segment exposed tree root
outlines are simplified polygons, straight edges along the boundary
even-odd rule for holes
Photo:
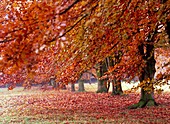
[[[112,96],[117,95],[123,95],[123,92],[121,91],[113,91],[111,95],[114,95]]]
[[[147,100],[140,100],[139,102],[128,107],[128,109],[133,109],[142,108],[146,106],[149,106],[147,107],[152,106],[157,106],[158,105],[155,101],[151,99],[152,100],[145,101]]]
[[[106,87],[102,86],[104,87],[102,87],[95,92],[97,93],[107,93],[108,92]]]

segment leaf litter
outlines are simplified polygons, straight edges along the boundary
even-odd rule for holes
[[[105,123],[158,123],[166,124],[170,123],[170,97],[169,93],[161,94],[156,94],[155,96],[156,100],[159,104],[159,106],[153,107],[147,107],[140,109],[135,109],[131,110],[127,109],[128,106],[133,104],[139,101],[140,95],[141,94],[135,93],[119,96],[113,96],[109,93],[98,94],[90,92],[77,93],[73,93],[68,91],[65,92],[52,90],[53,91],[46,91],[44,92],[40,91],[36,92],[32,91],[22,91],[29,93],[24,93],[24,95],[20,94],[6,95],[1,95],[0,100],[1,101],[0,108],[0,116],[1,114],[0,123],[26,123],[27,120],[30,123],[40,122],[55,123],[100,123],[98,122]]]

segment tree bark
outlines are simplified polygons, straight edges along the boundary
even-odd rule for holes
[[[123,93],[122,87],[121,84],[121,80],[119,80],[117,81],[116,79],[112,81],[112,95],[122,95]]]
[[[55,78],[51,78],[49,83],[52,87],[53,85],[53,88],[57,88],[57,84],[56,83]]]
[[[98,83],[98,88],[97,93],[107,93],[108,91],[106,85],[105,86],[106,80],[99,80]]]
[[[170,38],[170,21],[167,21],[167,24],[165,29],[167,33],[169,38]],[[170,41],[169,39],[169,43],[170,45]]]
[[[107,81],[107,79],[100,79],[103,75],[104,77],[104,73],[107,72],[107,68],[105,63],[99,63],[99,69],[97,69],[97,76],[99,77],[98,84],[98,88],[97,93],[107,93],[108,92],[107,89],[106,85]]]
[[[147,106],[155,106],[158,104],[155,101],[154,95],[154,91],[153,84],[155,72],[156,72],[155,65],[156,62],[154,56],[154,48],[153,44],[150,44],[146,45],[146,50],[144,53],[144,47],[143,45],[139,46],[140,54],[144,57],[142,58],[146,61],[146,65],[143,69],[143,71],[139,79],[142,84],[141,91],[141,95],[140,99],[138,103],[131,106],[129,106],[129,109],[141,108]]]
[[[103,63],[99,63],[99,67],[100,66],[98,70],[97,71],[97,75],[99,78],[98,84],[98,88],[97,93],[101,93],[105,92],[105,93],[109,92],[110,85],[110,81],[108,81],[108,78],[103,79],[99,79],[103,76],[104,76],[104,73],[108,71],[109,67],[113,67],[115,65],[120,62],[122,53],[120,52],[119,52],[115,55],[114,60],[110,57],[107,57]],[[113,87],[112,92],[112,94],[116,95],[120,95],[123,94],[122,88],[121,86],[121,82],[119,79],[117,82],[115,78],[115,82],[113,79],[112,83]]]
[[[71,83],[71,92],[75,92],[75,84],[73,83]]]
[[[78,90],[80,92],[84,92],[85,91],[84,84],[85,81],[80,79],[78,82],[79,87]]]
[[[112,79],[112,95],[122,95],[123,93],[122,87],[121,84],[121,80],[114,79],[113,81]],[[114,59],[110,58],[109,59],[109,64],[110,62],[109,66],[113,66],[112,67],[119,63],[120,63],[122,55],[123,55],[121,51],[119,51],[115,54]]]

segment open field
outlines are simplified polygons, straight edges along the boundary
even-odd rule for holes
[[[164,93],[155,95],[156,100],[160,105],[156,107],[145,108],[132,110],[127,109],[128,106],[138,102],[139,98],[140,97],[138,93],[134,93],[128,94],[121,96],[111,96],[110,93],[106,94],[97,94],[93,92],[89,92],[77,93],[79,92],[72,93],[69,91],[55,90],[51,90],[43,91],[36,87],[35,87],[30,90],[23,91],[23,88],[17,88],[12,91],[7,91],[6,87],[0,89],[0,124],[85,124],[130,124],[170,124],[170,96],[169,92]],[[93,89],[89,85],[84,87],[89,91]]]

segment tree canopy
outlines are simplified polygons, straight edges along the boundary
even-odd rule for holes
[[[147,60],[143,59],[146,53],[141,54],[139,46],[143,45],[143,50],[147,49],[147,45],[153,44],[154,49],[161,47],[169,47],[169,38],[167,30],[165,30],[170,20],[170,1],[150,0],[128,0],[126,1],[120,0],[50,0],[2,0],[0,3],[0,71],[3,78],[2,84],[7,82],[7,79],[18,81],[27,79],[28,80],[33,78],[39,82],[56,75],[56,81],[65,83],[70,82],[75,82],[83,72],[90,69],[110,55],[112,58],[121,51],[122,56],[121,61],[109,70],[105,75],[111,79],[114,78],[124,78],[128,77],[132,78],[140,75],[146,65]],[[166,76],[167,80],[170,76]],[[152,49],[150,52],[154,52]]]

